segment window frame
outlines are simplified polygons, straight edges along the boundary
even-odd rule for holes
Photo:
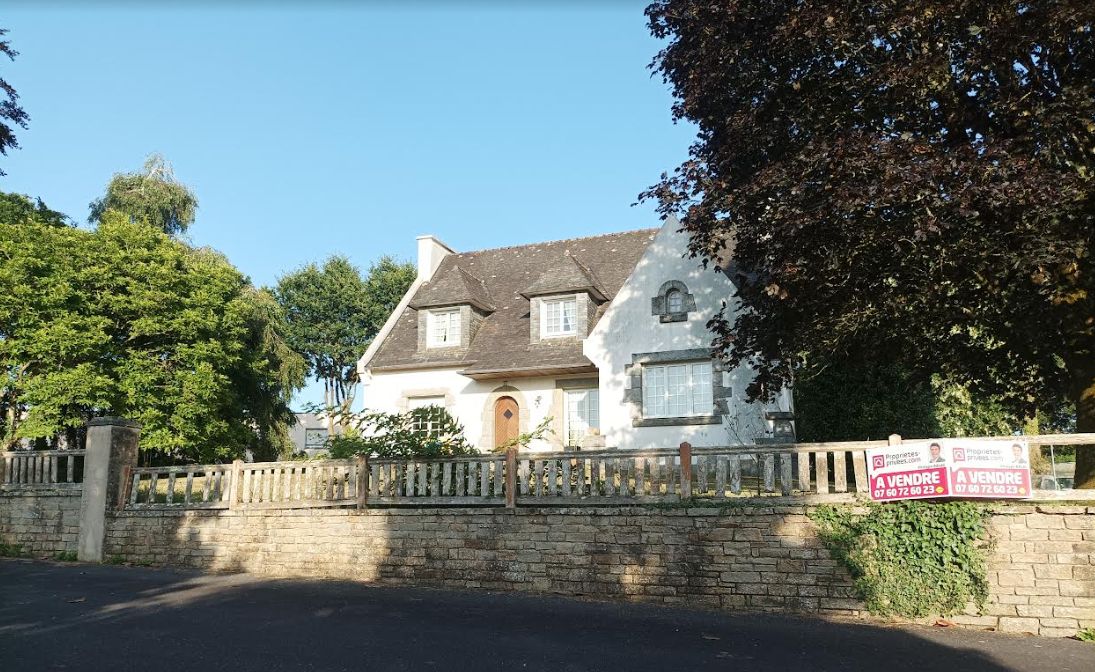
[[[446,399],[443,395],[426,395],[428,396],[412,397],[408,398],[407,409],[408,413],[420,409],[427,409],[434,408],[447,412]],[[427,418],[425,427],[418,427],[418,420],[412,420],[412,429],[415,431],[420,431],[430,438],[437,438],[440,431],[439,418]]]
[[[540,339],[569,337],[577,335],[577,317],[578,303],[577,296],[563,296],[565,297],[545,298],[540,300]],[[560,331],[555,332],[550,331],[551,321],[551,311],[554,306],[559,306],[558,322]],[[573,306],[570,322],[570,330],[565,332],[562,328],[566,318],[566,304]]]
[[[426,340],[427,348],[438,348],[457,347],[461,345],[462,337],[462,324],[461,311],[459,307],[442,309],[427,311],[426,330],[427,328]],[[445,326],[448,330],[449,339],[445,341],[438,341],[438,328],[442,325],[438,322],[442,317],[446,320]],[[454,334],[455,338],[451,338]]]
[[[690,361],[642,363],[641,380],[641,406],[643,419],[689,418],[710,416],[715,413],[714,392],[714,368],[711,360],[694,360]]]
[[[600,430],[599,391],[599,387],[563,389],[563,446],[568,447],[581,446],[572,440],[572,423],[571,404],[572,398],[580,394],[585,396],[586,415],[585,426],[582,436],[586,435],[590,429]],[[580,409],[582,401],[576,401],[575,406],[576,410]]]
[[[685,301],[683,292],[676,288],[672,288],[666,292],[665,299],[665,309],[668,314],[676,314],[685,312],[684,307]],[[674,307],[674,299],[678,303]]]

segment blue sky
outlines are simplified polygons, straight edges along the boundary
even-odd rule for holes
[[[384,253],[412,260],[415,235],[431,232],[459,251],[655,226],[659,221],[650,204],[631,207],[639,192],[684,159],[695,130],[671,123],[669,91],[646,67],[660,46],[647,32],[642,2],[585,5],[574,3],[511,10],[501,3],[443,4],[326,4],[308,10],[262,3],[147,9],[135,3],[81,9],[78,5],[15,6],[1,20],[20,58],[0,64],[0,72],[18,91],[32,124],[18,136],[23,148],[0,158],[7,176],[0,179],[0,189],[30,194],[81,221],[113,172],[136,170],[151,151],[164,154],[201,202],[190,241],[221,250],[258,285],[272,285],[282,273],[334,253],[346,254],[363,269]],[[321,390],[313,384],[297,401],[319,401]]]

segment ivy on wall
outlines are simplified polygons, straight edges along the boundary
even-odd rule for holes
[[[981,611],[987,598],[986,556],[990,543],[987,538],[988,511],[981,505],[970,502],[950,502],[934,503],[906,501],[883,505],[869,504],[866,510],[837,506],[820,506],[811,513],[824,544],[852,573],[856,592],[873,615],[918,618],[934,615],[944,616],[962,612],[971,601]]]

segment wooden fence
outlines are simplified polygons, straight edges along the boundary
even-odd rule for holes
[[[885,441],[721,446],[693,448],[686,443],[675,449],[615,450],[489,454],[428,459],[392,459],[386,458],[264,463],[132,469],[121,505],[130,508],[273,508],[387,505],[480,505],[485,506],[626,504],[694,500],[726,500],[743,497],[770,497],[776,501],[854,501],[868,496],[866,450],[902,443],[899,436]],[[1095,444],[1095,433],[1012,437],[978,437],[971,440],[1022,438],[1032,444],[1075,445]],[[1035,492],[1035,500],[1092,499],[1086,492]]]
[[[85,450],[48,450],[46,451],[22,451],[0,452],[0,486],[14,488],[53,488],[82,487]]]

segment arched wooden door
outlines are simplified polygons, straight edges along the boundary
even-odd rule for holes
[[[494,416],[494,437],[495,447],[499,447],[516,438],[520,432],[520,426],[519,407],[515,399],[507,396],[499,398],[495,403]]]

